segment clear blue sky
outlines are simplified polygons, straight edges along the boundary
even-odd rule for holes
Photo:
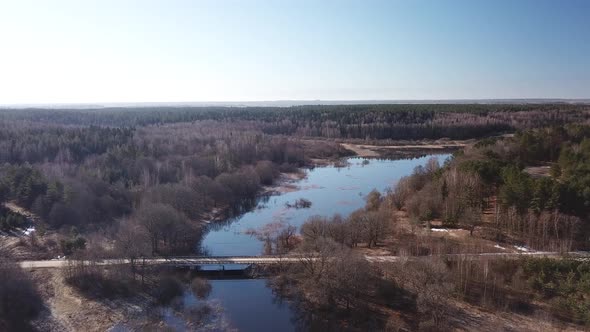
[[[590,98],[590,0],[487,0],[328,1],[320,0],[231,1],[131,0],[61,1],[0,0],[0,104],[22,103],[137,102],[207,101],[417,99],[527,98]]]

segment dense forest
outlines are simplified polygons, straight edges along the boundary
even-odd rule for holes
[[[256,196],[262,185],[270,185],[280,172],[293,171],[309,163],[311,158],[325,158],[342,156],[351,153],[330,141],[304,142],[297,137],[410,139],[417,138],[471,138],[540,125],[585,121],[590,115],[587,105],[374,105],[306,106],[283,108],[224,108],[220,107],[188,108],[75,109],[61,110],[47,109],[1,110],[0,118],[0,198],[14,201],[37,214],[51,228],[70,226],[82,228],[99,224],[108,224],[118,217],[128,216],[148,202],[167,204],[194,220],[219,207],[239,207]]]
[[[250,232],[265,243],[266,254],[282,255],[296,253],[309,259],[290,269],[281,269],[272,281],[277,293],[284,294],[305,308],[334,315],[359,329],[384,329],[388,319],[366,303],[404,313],[421,324],[390,324],[412,329],[446,329],[452,315],[446,301],[451,298],[496,309],[526,306],[516,299],[520,293],[547,300],[561,317],[577,323],[590,324],[587,296],[588,265],[574,260],[561,263],[550,260],[460,262],[437,259],[410,262],[375,269],[357,251],[389,249],[390,253],[424,257],[438,253],[462,253],[474,247],[439,240],[416,231],[438,227],[467,229],[470,237],[535,249],[565,252],[588,248],[590,201],[590,126],[590,108],[585,105],[550,105],[368,105],[228,108],[222,107],[184,108],[79,109],[57,110],[40,109],[0,110],[0,230],[3,236],[24,230],[34,218],[36,231],[20,243],[32,252],[20,259],[47,259],[62,255],[91,261],[107,257],[128,258],[131,268],[106,270],[97,265],[71,265],[66,274],[67,283],[93,298],[113,298],[148,289],[154,297],[169,302],[182,287],[174,278],[146,273],[138,262],[145,257],[198,253],[198,243],[207,222],[241,213],[251,208],[264,189],[286,173],[296,173],[303,167],[314,167],[318,159],[336,159],[353,154],[338,143],[348,140],[354,141],[482,138],[440,165],[433,160],[401,181],[384,196],[375,191],[366,196],[366,206],[347,216],[314,216],[299,229],[270,224]],[[36,297],[33,283],[10,260],[0,261],[0,267],[14,283],[22,283],[25,297]],[[17,313],[24,321],[40,311],[37,305]],[[20,295],[7,287],[0,287],[0,301]],[[568,277],[568,289],[554,286],[557,279]],[[0,328],[11,310],[0,307]],[[480,274],[484,263],[491,275]],[[27,219],[14,206],[27,212]],[[534,169],[549,170],[536,175]]]
[[[559,104],[521,105],[491,104],[461,104],[455,105],[445,104],[401,105],[317,105],[285,107],[160,107],[126,108],[70,109],[7,109],[0,111],[0,118],[4,128],[9,128],[14,121],[24,123],[58,124],[73,126],[141,127],[142,126],[201,121],[215,121],[212,123],[228,123],[237,124],[241,127],[259,130],[265,134],[331,138],[382,139],[432,139],[445,138],[458,139],[477,138],[514,130],[584,121],[590,118],[590,109],[589,105]]]
[[[163,205],[162,218],[167,220],[164,211],[185,221],[177,232],[187,234],[198,233],[200,222],[216,215],[237,213],[251,205],[263,186],[271,184],[283,172],[294,172],[302,166],[310,166],[315,158],[338,158],[352,153],[331,140],[306,140],[306,138],[362,139],[469,138],[492,135],[550,124],[554,127],[520,133],[510,142],[487,139],[462,154],[456,155],[451,169],[421,170],[397,189],[398,206],[406,205],[413,218],[420,220],[440,218],[447,224],[462,224],[467,216],[473,216],[468,224],[478,224],[477,212],[490,206],[490,200],[498,198],[497,224],[522,233],[527,224],[521,220],[542,220],[546,223],[565,217],[572,227],[558,232],[571,232],[583,226],[578,220],[585,217],[590,196],[584,167],[587,147],[585,127],[568,126],[563,129],[560,125],[587,121],[590,111],[586,105],[366,105],[229,108],[225,107],[98,109],[4,109],[0,113],[0,200],[13,202],[39,217],[41,229],[57,230],[71,241],[72,226],[78,232],[115,231],[123,219],[141,224],[142,209]],[[153,220],[142,222],[152,238],[153,253],[182,249],[175,242],[168,223]],[[551,163],[553,173],[560,177],[535,179],[522,172],[524,165]],[[0,216],[4,230],[23,225],[22,219],[4,209]],[[466,191],[474,194],[468,198],[469,206],[455,205],[454,200],[463,200]]]
[[[235,125],[205,122],[174,124],[136,128],[83,127],[31,124],[6,128],[1,134],[0,198],[13,201],[36,214],[51,228],[58,229],[64,226],[84,228],[110,224],[118,217],[129,215],[143,205],[158,203],[170,205],[192,220],[197,220],[214,209],[232,207],[238,209],[256,196],[262,186],[272,184],[281,172],[293,172],[309,163],[309,158],[314,156],[337,157],[351,153],[333,143],[321,142],[311,146],[286,137],[270,136],[259,131]]]
[[[394,191],[393,196],[398,208],[405,207],[415,222],[429,222],[436,219],[441,220],[443,225],[467,227],[473,231],[479,225],[481,232],[487,231],[499,241],[504,237],[511,237],[537,249],[558,250],[587,249],[590,209],[590,127],[582,125],[569,125],[536,129],[517,133],[512,139],[486,139],[469,148],[455,154],[453,159],[441,169],[438,165],[429,165],[416,169],[413,175],[401,180]],[[546,174],[532,175],[527,170],[546,164]],[[482,216],[489,217],[485,221]]]

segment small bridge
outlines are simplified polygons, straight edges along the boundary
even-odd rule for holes
[[[173,257],[167,258],[161,264],[165,265],[182,266],[222,265],[258,265],[279,264],[283,263],[288,264],[300,262],[305,257],[299,256],[209,256],[203,257],[188,256],[184,257]]]

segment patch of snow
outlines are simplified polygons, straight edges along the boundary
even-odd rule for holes
[[[450,232],[450,230],[449,229],[441,228],[431,228],[431,231],[436,232]]]
[[[525,252],[529,252],[530,250],[529,248],[522,246],[514,246],[517,250]]]
[[[31,227],[27,228],[27,229],[23,231],[23,234],[27,236],[34,232],[35,232],[35,228],[34,227]]]
[[[502,249],[500,250],[505,250],[507,249],[497,244],[493,246],[495,247],[493,248]]]

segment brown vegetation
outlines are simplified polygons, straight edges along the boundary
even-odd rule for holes
[[[37,288],[33,283],[28,274],[20,269],[17,264],[9,261],[4,254],[0,261],[0,273],[1,277],[0,288],[0,329],[7,331],[26,331],[32,329],[29,323],[32,319],[36,318],[43,309],[43,301],[38,292]]]

